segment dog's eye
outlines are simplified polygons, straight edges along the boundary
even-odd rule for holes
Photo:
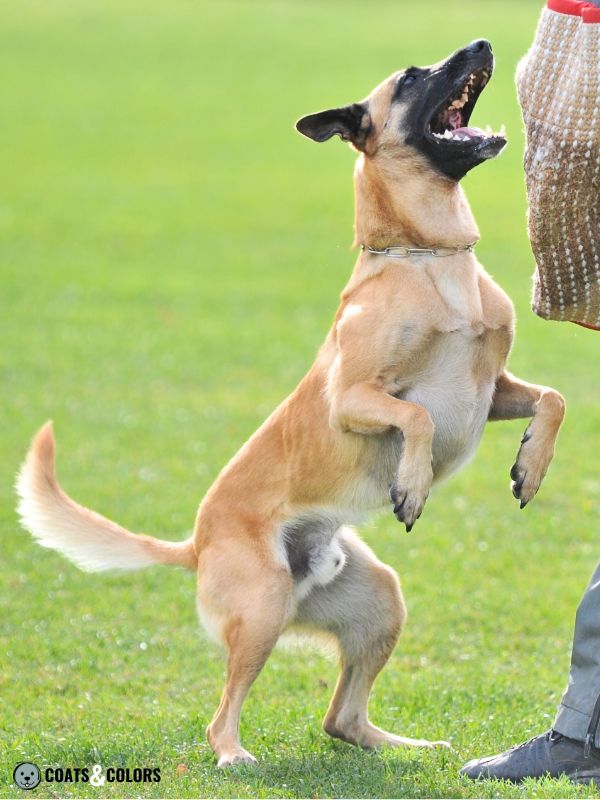
[[[409,85],[415,82],[416,80],[416,76],[414,75],[410,75],[410,74],[405,76],[403,82],[403,86]]]

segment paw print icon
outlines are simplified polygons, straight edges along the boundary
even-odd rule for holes
[[[22,789],[27,790],[33,789],[39,785],[41,778],[40,770],[35,764],[28,762],[20,762],[15,768],[13,772],[13,779],[17,786]]]

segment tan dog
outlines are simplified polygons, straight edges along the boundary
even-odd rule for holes
[[[356,167],[356,240],[363,248],[327,337],[310,372],[223,470],[200,505],[193,538],[178,544],[133,534],[69,499],[58,486],[54,470],[54,438],[49,424],[37,434],[18,481],[22,522],[42,545],[58,550],[86,570],[133,569],[163,562],[198,570],[198,609],[203,622],[228,650],[228,672],[222,700],[206,734],[221,766],[254,759],[240,744],[238,730],[242,702],[282,633],[291,626],[325,632],[338,642],[342,671],[323,725],[328,734],[362,746],[431,744],[390,735],[370,723],[366,712],[370,688],[397,641],[406,614],[396,575],[345,525],[393,500],[395,515],[410,529],[420,515],[432,484],[449,475],[473,455],[487,420],[532,417],[511,472],[514,493],[524,506],[535,494],[549,466],[565,402],[556,391],[518,381],[504,370],[513,334],[514,310],[508,297],[483,270],[468,246],[479,234],[458,180],[472,167],[500,151],[505,138],[466,127],[470,113],[494,66],[489,43],[479,40],[431,68],[411,68],[387,78],[364,102],[307,116],[296,127],[317,142],[338,134],[361,152]],[[438,254],[382,250],[401,246],[419,249],[439,247]]]

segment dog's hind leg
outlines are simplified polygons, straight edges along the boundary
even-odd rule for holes
[[[263,667],[287,622],[291,607],[292,583],[289,572],[266,553],[240,545],[239,540],[227,542],[220,539],[218,544],[207,548],[200,554],[198,601],[201,617],[209,617],[227,651],[227,676],[220,703],[206,732],[208,740],[218,759],[218,766],[223,767],[245,762],[253,763],[257,760],[241,746],[239,735],[239,724],[242,705],[251,686]]]
[[[447,743],[405,738],[388,733],[373,725],[368,719],[368,699],[374,680],[387,661],[398,639],[405,616],[405,609],[397,577],[392,569],[378,561],[372,552],[353,532],[345,528],[338,539],[347,558],[343,571],[328,585],[314,588],[299,605],[294,623],[302,627],[324,630],[336,637],[340,650],[341,670],[335,691],[324,721],[324,730],[334,737],[368,748],[383,745],[428,747]]]

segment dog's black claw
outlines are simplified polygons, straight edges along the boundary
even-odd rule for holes
[[[520,508],[521,510],[525,508],[529,501],[527,500],[521,499],[520,504]]]
[[[530,440],[532,434],[531,433],[530,428],[526,429],[521,440],[521,444],[523,444]]]
[[[415,522],[408,524],[407,522],[406,525],[406,532],[409,533],[410,533],[413,527],[414,523]]]
[[[518,464],[516,461],[512,466],[510,472],[510,476],[512,480],[517,481],[519,477],[519,469]]]
[[[397,514],[401,511],[403,507],[406,500],[406,495],[402,500],[401,502],[397,503],[394,507],[394,513]]]

